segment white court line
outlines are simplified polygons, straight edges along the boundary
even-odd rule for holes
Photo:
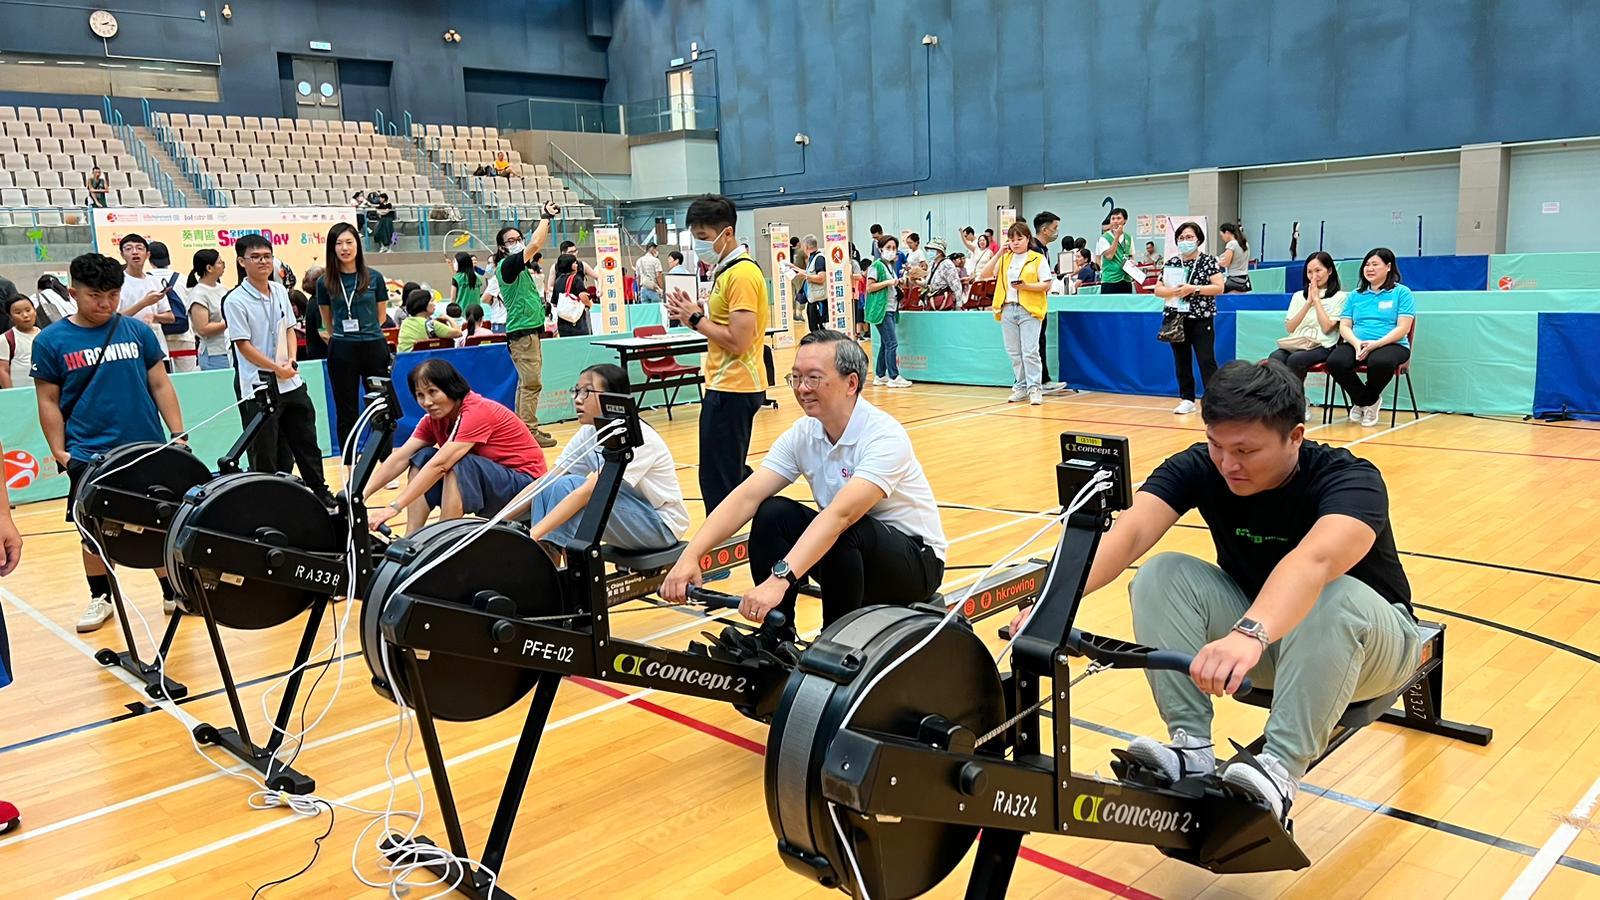
[[[296,814],[288,814],[274,821],[173,856],[62,896],[64,900],[86,897],[101,893],[286,826],[307,821],[308,817]],[[544,732],[554,731],[614,708],[631,703],[654,693],[654,689],[646,689],[574,714],[547,725]],[[519,734],[445,760],[448,766],[459,765],[493,752],[514,746],[522,738]],[[335,804],[353,804],[367,797],[389,790],[392,782],[387,780],[336,799]],[[430,775],[430,770],[426,767],[415,770],[418,779]]]
[[[34,620],[47,631],[53,634],[95,663],[96,667],[110,674],[136,693],[146,703],[152,702],[143,684],[120,666],[102,667],[95,658],[95,650],[82,640],[71,634],[47,616],[6,588],[0,587],[0,597]],[[154,701],[156,706],[173,716],[189,730],[201,724],[199,720],[178,707],[169,699]]]
[[[1562,824],[1541,847],[1538,852],[1503,896],[1509,900],[1525,900],[1532,897],[1576,839],[1592,822],[1596,807],[1600,802],[1600,779],[1597,779]]]
[[[1436,417],[1437,413],[1430,413],[1402,424],[1384,429],[1344,443],[1342,448],[1348,448],[1421,423]]]
[[[216,771],[114,803],[94,810],[41,826],[31,827],[15,836],[0,841],[0,847],[10,846],[77,825],[212,781],[245,772],[249,767],[242,762],[223,771]],[[302,749],[307,750],[327,745],[394,723],[397,717],[390,716],[306,743]],[[692,618],[688,621],[638,639],[647,643],[693,627],[700,627],[730,611],[725,610],[716,615]],[[30,609],[7,590],[0,588],[1,595],[26,611]]]

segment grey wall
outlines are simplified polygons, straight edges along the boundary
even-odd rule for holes
[[[1600,133],[1600,104],[1574,101],[1590,95],[1588,51],[1600,43],[1600,5],[1588,0],[1339,0],[1310,4],[1247,0],[1215,5],[1183,0],[1006,0],[1002,3],[898,0],[751,3],[747,0],[615,0],[608,101],[622,102],[662,95],[668,59],[688,56],[691,40],[717,52],[697,65],[696,88],[708,90],[719,67],[724,167],[730,193],[760,194],[784,186],[789,194],[842,189],[877,196],[969,190],[999,184],[1047,183],[1302,160]],[[791,139],[797,130],[813,137],[802,175],[799,155]],[[924,32],[940,37],[928,63],[920,40]],[[925,90],[935,104],[930,122],[924,115]],[[932,130],[931,171],[925,135]]]

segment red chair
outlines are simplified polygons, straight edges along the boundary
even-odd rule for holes
[[[899,305],[900,311],[920,311],[926,308],[922,300],[924,291],[922,285],[914,284],[905,289],[904,296]]]
[[[699,374],[700,368],[679,363],[673,354],[665,351],[639,360],[641,368],[646,377],[646,385],[638,392],[642,395],[650,390],[650,382],[689,375]],[[645,338],[666,336],[667,331],[664,325],[637,326],[632,333],[637,338]],[[672,420],[672,408],[681,385],[672,387],[670,397],[667,392],[667,387],[664,385],[659,388],[663,394],[669,419]],[[703,402],[703,396],[700,383],[695,383],[697,395]]]
[[[996,284],[995,280],[977,281],[972,284],[963,308],[968,310],[986,308],[991,307]]]
[[[398,327],[393,328],[383,328],[382,331],[385,339],[388,344],[391,351],[397,350],[398,340]]]
[[[495,334],[471,336],[466,339],[464,346],[475,346],[487,344],[503,344],[508,343],[508,338],[506,334],[500,333]]]
[[[1395,427],[1399,410],[1398,403],[1398,393],[1401,380],[1405,380],[1414,419],[1420,419],[1420,413],[1409,372],[1411,362],[1415,357],[1415,329],[1416,321],[1414,317],[1406,337],[1412,352],[1411,356],[1403,363],[1398,366],[1393,380],[1394,388],[1391,399],[1391,428]],[[1329,376],[1326,381],[1323,420],[1324,425],[1333,422],[1332,394],[1337,383]],[[1319,363],[1308,368],[1308,373],[1328,374],[1325,364]],[[1340,394],[1344,401],[1342,405],[1347,414],[1350,407],[1349,398],[1340,387]],[[1363,363],[1356,366],[1355,373],[1366,375],[1369,367]]]
[[[454,340],[449,338],[428,338],[416,341],[411,349],[411,352],[453,348],[455,344]]]

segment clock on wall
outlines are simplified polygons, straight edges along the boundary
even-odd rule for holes
[[[104,39],[110,39],[118,33],[119,23],[115,16],[108,10],[96,10],[89,16],[89,27],[95,35]]]

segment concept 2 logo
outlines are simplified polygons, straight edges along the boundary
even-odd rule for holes
[[[1093,824],[1116,824],[1167,832],[1187,833],[1194,824],[1192,814],[1184,811],[1160,810],[1114,801],[1107,801],[1104,797],[1093,795],[1078,795],[1072,806],[1073,818],[1078,821]]]

